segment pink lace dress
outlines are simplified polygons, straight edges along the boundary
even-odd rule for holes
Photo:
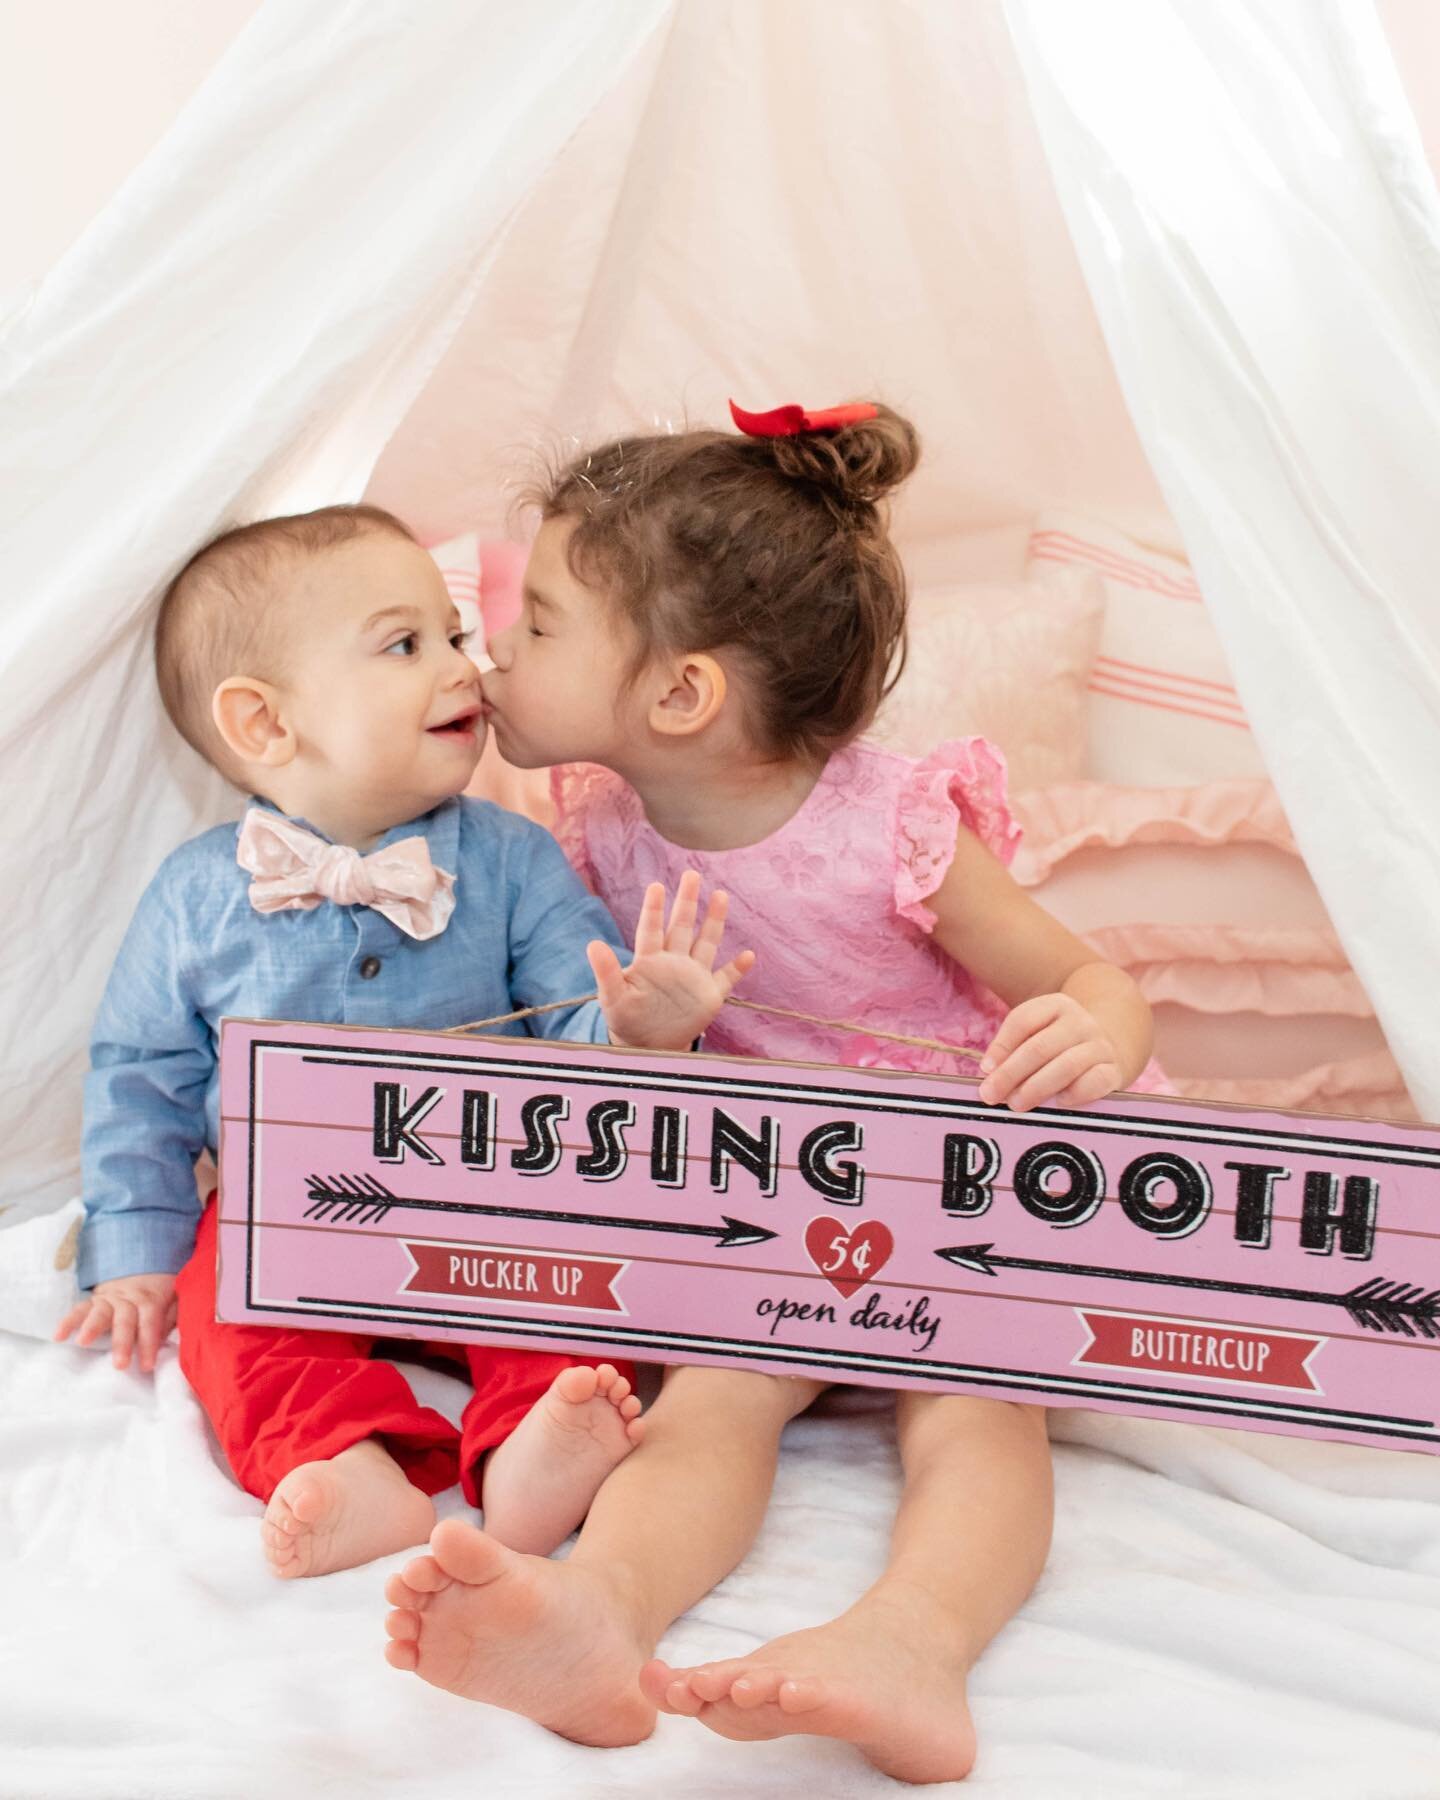
[[[946,743],[919,762],[862,741],[834,754],[800,809],[776,832],[757,844],[714,852],[681,848],[664,839],[649,825],[637,795],[619,776],[592,765],[573,765],[553,771],[557,836],[577,872],[607,905],[625,932],[632,932],[646,885],[659,879],[671,893],[687,868],[699,872],[705,891],[728,889],[730,906],[723,956],[751,946],[760,959],[741,990],[745,999],[858,1024],[860,1032],[844,1032],[728,1006],[706,1034],[706,1047],[726,1054],[973,1074],[973,1060],[868,1037],[863,1026],[984,1049],[1007,1010],[1002,1001],[947,957],[931,939],[936,917],[927,903],[947,873],[961,822],[1007,865],[1021,836],[1006,804],[1004,758],[986,739],[974,737]]]

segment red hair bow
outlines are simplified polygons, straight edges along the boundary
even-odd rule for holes
[[[869,403],[856,403],[810,412],[796,404],[784,405],[766,412],[748,413],[731,400],[729,405],[732,418],[739,431],[753,437],[771,437],[799,435],[806,432],[837,430],[852,424],[877,417],[879,408]]]

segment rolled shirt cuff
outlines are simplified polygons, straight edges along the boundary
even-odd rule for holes
[[[193,1253],[197,1236],[198,1214],[153,1208],[87,1215],[78,1246],[76,1272],[80,1287],[89,1290],[98,1282],[134,1275],[158,1273],[178,1274]]]

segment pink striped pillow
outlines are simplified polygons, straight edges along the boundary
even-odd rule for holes
[[[1059,566],[1092,570],[1105,585],[1105,612],[1099,647],[1089,678],[1089,775],[1095,780],[1145,786],[1195,785],[1220,778],[1263,776],[1266,772],[1231,678],[1224,653],[1188,562],[1141,546],[1114,528],[1061,512],[1038,517],[1030,541],[1028,566],[1032,574]]]
[[[1089,782],[1056,785],[1016,797],[1013,808],[1025,834],[1012,872],[1038,903],[1133,976],[1155,1010],[1156,1054],[1175,1092],[1196,1099],[1410,1120],[1418,1117],[1367,997],[1347,960],[1268,780],[1235,780],[1184,788],[1125,787]]]
[[[480,603],[481,553],[478,533],[468,533],[429,548],[430,554],[437,564],[444,579],[452,600],[460,614],[463,629],[477,633],[476,648],[480,647],[482,620]]]
[[[525,546],[506,540],[483,540],[473,531],[429,548],[467,630],[477,631],[475,649],[483,647],[484,638],[504,629],[518,613],[528,551]]]
[[[488,636],[506,627],[518,612],[527,552],[524,546],[502,540],[482,540],[477,533],[469,533],[430,548],[466,630],[476,631],[470,653],[477,656]],[[548,770],[521,771],[503,761],[490,735],[467,793],[548,824],[551,811]]]

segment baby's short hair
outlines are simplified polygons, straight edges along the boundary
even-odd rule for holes
[[[223,532],[199,549],[170,582],[161,600],[156,626],[155,659],[160,693],[168,715],[183,737],[230,780],[244,779],[214,725],[211,700],[221,681],[237,675],[277,680],[283,672],[287,638],[283,578],[291,565],[373,532],[395,533],[413,542],[413,535],[398,518],[378,506],[331,505],[306,513],[262,520]]]

